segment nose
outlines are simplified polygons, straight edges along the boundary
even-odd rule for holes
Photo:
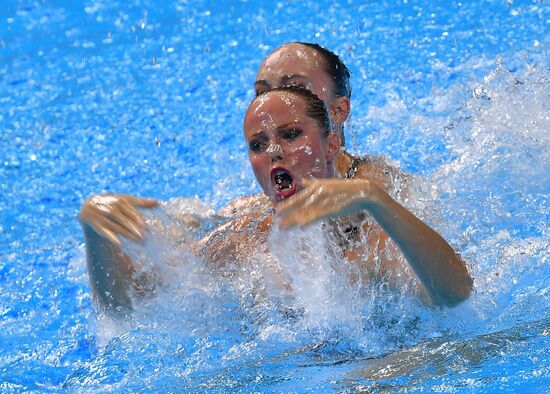
[[[271,143],[266,150],[266,153],[270,154],[272,156],[272,160],[278,159],[278,160],[282,159],[282,149],[280,145],[275,143]]]

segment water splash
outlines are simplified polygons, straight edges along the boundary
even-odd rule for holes
[[[461,246],[461,251],[468,261],[476,281],[476,293],[471,302],[479,318],[486,319],[497,325],[504,323],[503,316],[514,317],[513,321],[522,320],[519,304],[525,304],[524,285],[529,282],[542,284],[548,273],[547,267],[549,235],[547,225],[549,217],[548,194],[550,187],[550,93],[549,70],[538,66],[529,65],[514,74],[499,64],[471,90],[471,96],[462,108],[457,112],[444,130],[453,159],[438,169],[429,179],[437,188],[435,193],[438,209],[445,212],[444,217],[454,242]]]

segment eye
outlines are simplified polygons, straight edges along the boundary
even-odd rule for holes
[[[286,140],[290,140],[291,141],[295,139],[301,134],[302,134],[302,130],[297,128],[289,128],[291,129],[286,129],[282,134],[282,138]]]
[[[256,97],[263,93],[268,91],[272,89],[272,86],[266,81],[257,81],[256,83],[255,81],[254,88]]]
[[[260,95],[260,94],[265,92],[269,90],[268,88],[257,88],[256,90],[255,88],[255,93],[256,97]]]
[[[298,87],[304,89],[309,89],[308,84],[307,84],[303,82],[292,82],[287,85],[287,86]]]
[[[254,140],[249,143],[249,150],[256,153],[265,151],[267,148],[267,143],[263,141],[259,140]]]

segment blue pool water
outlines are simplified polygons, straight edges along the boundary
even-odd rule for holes
[[[0,392],[10,392],[360,392],[438,391],[450,392],[547,392],[550,385],[550,235],[548,231],[550,180],[550,5],[543,1],[426,2],[422,1],[290,1],[272,2],[250,1],[24,1],[6,0],[0,8]],[[415,177],[415,198],[402,202],[442,233],[465,258],[475,279],[475,295],[454,310],[433,310],[419,304],[405,289],[394,292],[373,285],[358,293],[340,283],[334,267],[318,259],[298,264],[280,249],[287,270],[302,287],[296,296],[302,312],[290,317],[274,299],[249,300],[246,279],[238,283],[241,293],[213,280],[198,261],[169,244],[159,254],[186,261],[185,269],[165,271],[166,284],[157,298],[141,308],[132,321],[109,321],[94,312],[85,267],[83,240],[76,217],[83,200],[92,194],[109,191],[155,197],[165,201],[178,197],[197,198],[216,209],[238,196],[259,191],[248,165],[241,133],[242,116],[253,94],[251,88],[259,62],[276,46],[293,40],[318,42],[339,53],[352,72],[353,104],[348,141],[352,152],[385,155]],[[186,198],[164,208],[206,215],[198,200]],[[308,281],[314,272],[322,285]],[[254,284],[263,285],[261,274]]]

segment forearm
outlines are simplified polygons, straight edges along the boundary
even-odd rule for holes
[[[349,180],[329,179],[301,180],[305,188],[296,195],[277,204],[279,227],[284,228],[299,225],[304,225],[324,218],[346,216],[365,210],[369,211],[385,232],[393,239],[400,249],[434,301],[439,304],[453,306],[467,298],[472,288],[472,281],[462,260],[442,237],[393,199],[376,184],[366,179]]]
[[[88,224],[82,224],[86,243],[87,264],[91,288],[92,290],[94,299],[102,310],[111,313],[123,313],[132,308],[129,292],[133,280],[132,275],[131,259],[121,251],[120,247],[113,244],[98,234]]]
[[[472,280],[463,261],[450,245],[436,232],[385,193],[379,190],[374,193],[374,198],[367,203],[367,208],[374,218],[389,236],[395,241],[416,274],[426,288],[433,300],[438,304],[453,306],[467,298],[472,288]]]

